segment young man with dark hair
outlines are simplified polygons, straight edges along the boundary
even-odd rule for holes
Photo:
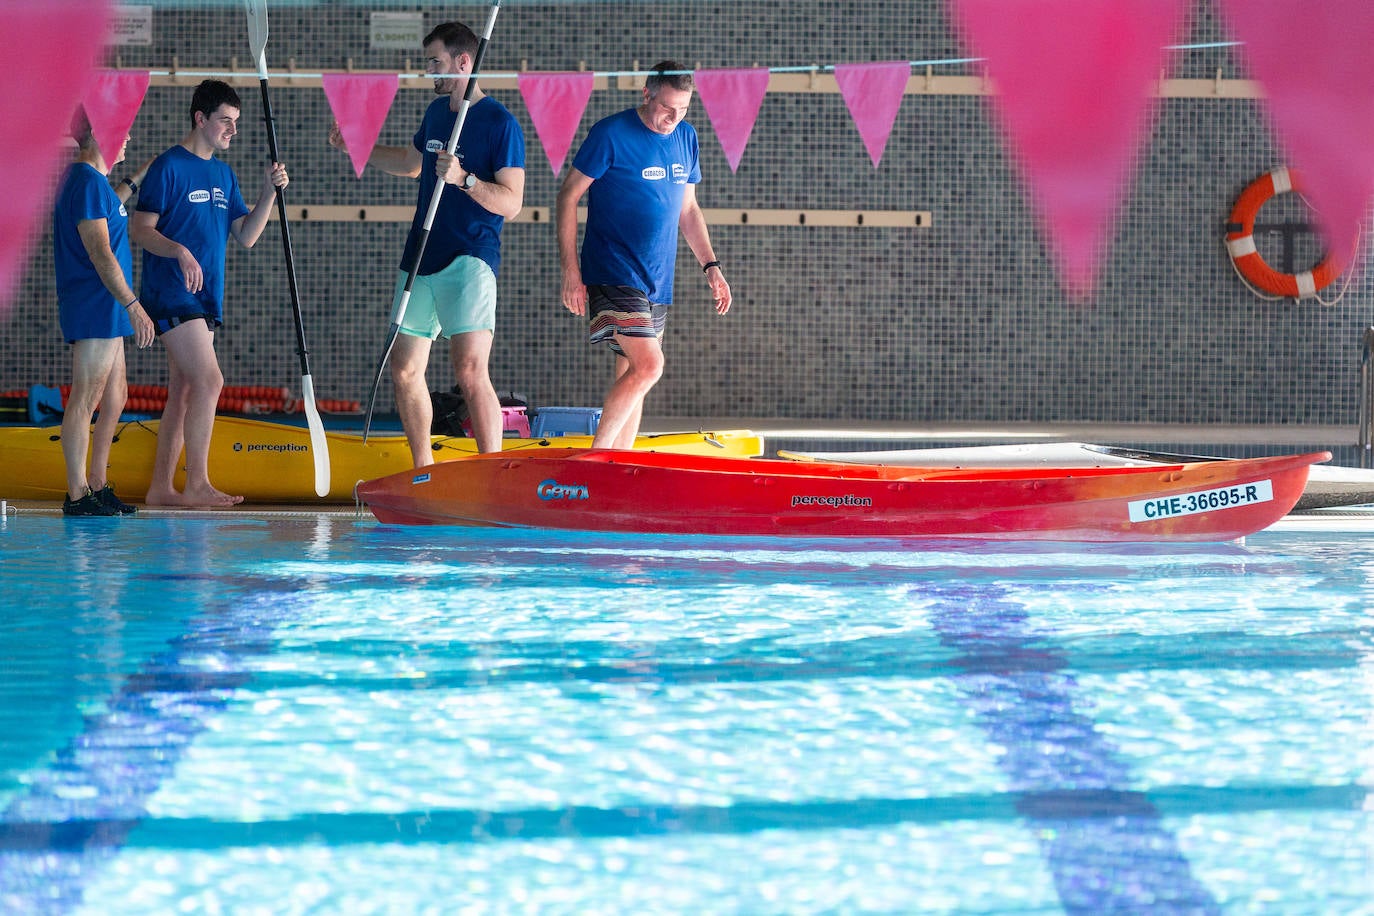
[[[505,220],[517,216],[523,206],[525,146],[522,128],[506,108],[474,86],[455,156],[447,151],[479,45],[476,35],[464,24],[450,21],[435,28],[424,40],[427,73],[433,74],[436,98],[427,109],[411,146],[375,146],[367,164],[396,176],[419,179],[418,202],[396,284],[397,303],[415,261],[417,243],[437,181],[446,183],[416,275],[390,358],[396,404],[416,467],[432,464],[431,431],[434,409],[425,376],[432,344],[437,337],[447,338],[458,388],[466,402],[479,452],[501,451],[503,434],[502,409],[487,368],[494,334],[501,233]],[[337,123],[328,136],[332,147],[346,148]]]
[[[235,89],[220,80],[206,80],[195,89],[190,108],[191,127],[181,143],[160,155],[149,168],[131,224],[132,238],[144,249],[141,299],[169,355],[168,399],[161,418],[154,469],[146,501],[151,505],[194,507],[227,507],[241,502],[243,497],[220,492],[209,481],[208,458],[215,414],[223,379],[214,348],[214,332],[222,326],[226,244],[231,236],[247,249],[254,245],[267,225],[277,187],[285,187],[289,180],[284,164],[270,164],[252,209],[245,203],[234,171],[216,156],[226,151],[237,134],[241,103]],[[176,491],[173,481],[183,446],[186,453],[185,489]]]

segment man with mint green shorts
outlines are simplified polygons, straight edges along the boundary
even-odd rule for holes
[[[416,468],[432,464],[431,430],[434,410],[425,376],[433,340],[447,338],[458,390],[465,398],[478,451],[493,452],[502,449],[503,421],[499,399],[489,377],[488,362],[495,328],[496,276],[500,261],[500,241],[504,220],[517,216],[523,206],[525,144],[520,125],[506,108],[474,86],[455,155],[446,150],[457,120],[478,45],[477,36],[462,23],[448,22],[436,27],[424,40],[426,71],[434,76],[436,99],[429,104],[411,147],[375,146],[367,164],[397,176],[419,179],[418,202],[396,286],[397,302],[413,267],[416,275],[389,361],[396,403]],[[438,181],[446,183],[421,258],[415,263],[425,216]],[[345,148],[337,123],[328,136],[332,147]]]

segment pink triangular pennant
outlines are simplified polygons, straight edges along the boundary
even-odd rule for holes
[[[1339,263],[1349,265],[1357,247],[1361,224],[1374,195],[1374,65],[1368,46],[1374,34],[1374,4],[1367,0],[1325,0],[1296,7],[1290,0],[1218,0],[1233,36],[1244,44],[1240,50],[1251,75],[1264,86],[1266,108],[1276,136],[1303,180],[1303,193],[1313,207],[1325,240]]]
[[[554,174],[558,175],[563,165],[593,88],[594,76],[593,72],[564,72],[560,73],[519,73],[518,86]]]
[[[9,37],[5,65],[11,74],[42,74],[50,70],[54,61],[61,61],[62,77],[25,79],[21,90],[13,85],[0,94],[0,153],[0,174],[14,177],[6,189],[6,218],[0,221],[0,315],[7,313],[55,174],[68,152],[61,141],[70,131],[71,115],[99,58],[106,35],[110,8],[108,0],[68,0],[59,6],[48,0],[10,0],[0,4],[0,33]]]
[[[107,163],[111,164],[129,133],[144,99],[150,80],[149,71],[124,71],[98,70],[81,100],[95,139]]]
[[[892,129],[910,76],[910,64],[904,61],[844,64],[835,66],[835,77],[842,96],[875,167],[879,164]]]
[[[1159,77],[1164,46],[1176,38],[1184,22],[1190,0],[1115,0],[1111,3],[1076,0],[1021,0],[1010,17],[1006,0],[951,0],[953,17],[961,23],[970,52],[984,58],[997,93],[991,102],[1053,247],[1063,285],[1075,296],[1087,296],[1095,282],[1101,250],[1124,194],[1154,109],[1150,84]]]
[[[700,70],[695,72],[694,81],[701,100],[723,149],[732,172],[736,171],[750,137],[769,83],[769,72],[767,68]]]
[[[323,74],[322,85],[343,138],[357,177],[361,177],[388,115],[399,85],[399,76],[384,74],[336,74]]]

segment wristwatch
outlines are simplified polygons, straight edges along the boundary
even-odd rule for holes
[[[477,183],[478,179],[473,173],[468,172],[457,186],[465,191],[471,190]]]

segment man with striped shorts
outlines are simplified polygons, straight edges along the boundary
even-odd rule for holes
[[[590,341],[607,341],[616,356],[615,377],[605,401],[593,448],[631,448],[638,433],[645,397],[662,374],[664,362],[661,341],[672,296],[679,229],[703,268],[718,315],[728,312],[733,298],[713,249],[694,188],[700,179],[698,138],[694,128],[684,121],[694,87],[691,74],[671,60],[658,63],[646,80],[641,104],[597,122],[582,145],[557,197],[556,224],[562,274],[561,303],[575,315],[591,314]],[[580,260],[577,251],[577,205],[588,194],[588,213]]]

